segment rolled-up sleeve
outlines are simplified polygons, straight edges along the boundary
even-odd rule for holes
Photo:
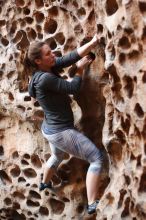
[[[69,67],[71,65],[75,63],[79,60],[81,59],[81,58],[78,53],[76,48],[75,50],[74,50],[68,54],[61,57],[57,57],[56,59],[55,66],[54,65],[52,69]]]

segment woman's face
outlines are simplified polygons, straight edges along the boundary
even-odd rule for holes
[[[55,62],[55,56],[52,52],[50,48],[47,44],[44,44],[41,49],[41,58],[35,60],[35,61],[38,66],[40,70],[44,70],[47,71],[52,67],[54,66]]]

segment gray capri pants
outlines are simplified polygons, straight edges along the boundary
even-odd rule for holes
[[[88,161],[90,164],[88,171],[94,173],[98,175],[101,171],[103,162],[103,155],[101,151],[85,136],[81,133],[74,129],[68,129],[64,131],[63,131],[53,134],[50,135],[46,134],[42,131],[43,135],[49,142],[52,154],[50,158],[48,159],[47,163],[47,167],[56,169],[61,162],[64,158],[64,152],[65,152],[74,156],[81,159]]]

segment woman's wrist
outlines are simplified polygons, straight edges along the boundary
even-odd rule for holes
[[[79,68],[78,68],[76,72],[77,77],[78,76],[82,76],[83,72],[83,69]]]

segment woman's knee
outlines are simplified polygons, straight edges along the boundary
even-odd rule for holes
[[[64,158],[64,153],[60,153],[59,155],[52,154],[50,158],[48,160],[46,164],[46,165],[48,168],[52,168],[56,169],[62,161]]]
[[[103,163],[100,161],[101,162],[97,161],[96,161],[91,163],[90,164],[90,165],[88,169],[88,172],[91,172],[97,174],[95,175],[99,175],[101,172],[103,167]]]
[[[93,157],[90,157],[89,161],[90,165],[88,169],[88,171],[93,173],[100,174],[103,167],[104,157],[104,156],[101,150],[97,149],[97,150]]]

